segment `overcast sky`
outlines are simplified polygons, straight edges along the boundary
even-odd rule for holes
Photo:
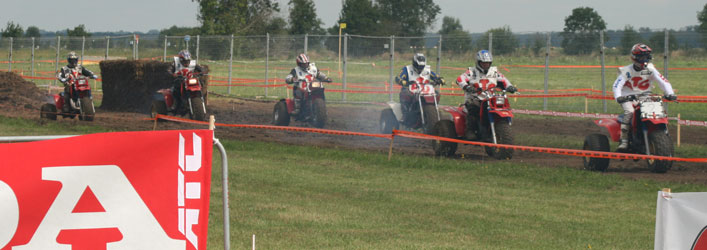
[[[465,30],[472,32],[482,32],[507,25],[515,32],[552,31],[561,31],[564,26],[564,19],[571,14],[572,9],[579,7],[592,7],[605,21],[609,30],[623,29],[624,25],[632,25],[636,30],[640,27],[678,29],[692,25],[697,25],[697,12],[701,11],[705,4],[705,0],[644,0],[640,1],[624,0],[497,0],[493,1],[465,0],[434,0],[442,8],[437,23],[431,30],[435,32],[440,29],[442,17],[448,16],[459,18]],[[84,24],[89,32],[118,31],[131,31],[146,32],[154,29],[159,30],[173,26],[198,26],[197,15],[198,8],[197,3],[190,0],[71,0],[67,1],[49,0],[1,0],[3,13],[0,17],[0,28],[4,29],[9,20],[21,25],[25,29],[29,26],[36,26],[43,30],[52,31],[64,30]],[[323,21],[325,28],[331,27],[338,19],[341,7],[341,0],[314,0],[318,17]],[[288,13],[287,0],[274,0],[280,3],[282,11],[281,16],[286,18]]]

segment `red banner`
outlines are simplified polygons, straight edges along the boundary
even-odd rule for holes
[[[208,223],[213,131],[208,130],[104,133],[28,143],[0,144],[0,250],[50,249],[96,250],[102,249],[206,249]]]

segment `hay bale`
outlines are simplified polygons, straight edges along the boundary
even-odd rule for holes
[[[111,60],[107,61],[101,61],[99,64],[103,81],[103,97],[101,108],[107,110],[134,112],[149,113],[152,99],[157,90],[165,88],[170,88],[174,79],[167,71],[170,63],[155,61],[112,60]],[[207,79],[203,77],[204,88],[203,92],[206,93]],[[208,72],[208,67],[203,66]]]

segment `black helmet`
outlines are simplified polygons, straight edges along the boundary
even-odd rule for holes
[[[493,59],[491,53],[487,50],[480,50],[476,55],[476,67],[479,71],[483,73],[487,73],[492,63]],[[484,63],[483,65],[481,64]]]
[[[191,59],[191,55],[188,50],[181,50],[178,55],[180,62],[184,67],[188,67],[190,63]]]
[[[77,66],[78,62],[78,57],[76,53],[72,51],[67,56],[68,67],[73,68]]]
[[[412,63],[413,67],[419,75],[426,66],[426,60],[425,56],[421,53],[418,53],[413,56],[413,58]]]

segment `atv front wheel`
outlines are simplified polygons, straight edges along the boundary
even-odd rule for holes
[[[391,134],[394,129],[399,129],[399,123],[392,109],[390,108],[385,108],[381,113],[379,124],[380,132],[384,134]]]
[[[499,119],[494,123],[497,140],[496,140],[498,144],[506,144],[508,145],[513,144],[513,137],[510,124],[508,119]],[[514,150],[512,149],[497,147],[485,147],[486,154],[490,156],[500,160],[511,159],[513,155]]]
[[[453,122],[449,120],[440,120],[435,126],[434,132],[433,134],[440,137],[455,139],[457,138],[456,131],[455,127]],[[457,149],[458,144],[453,142],[436,140],[432,142],[436,157],[437,156],[442,156],[449,157],[454,155]]]
[[[80,109],[79,119],[85,121],[92,121],[94,120],[95,112],[94,106],[91,98],[87,96],[80,98],[80,105],[81,111]]]
[[[288,126],[290,122],[290,116],[287,109],[286,101],[282,100],[275,105],[273,112],[273,118],[272,122],[274,125],[283,126]]]
[[[52,120],[56,120],[57,118],[57,110],[55,105],[49,104],[48,103],[43,105],[42,105],[40,109],[40,118],[46,118]]]
[[[326,105],[324,99],[320,98],[317,98],[313,100],[312,106],[313,110],[312,111],[312,118],[311,122],[314,127],[318,128],[322,128],[325,126],[327,118]]]
[[[662,156],[673,156],[673,147],[672,142],[669,136],[662,130],[654,130],[648,135],[650,144],[651,155]],[[673,161],[655,160],[647,160],[650,168],[652,172],[659,173],[666,173],[672,166]]]

